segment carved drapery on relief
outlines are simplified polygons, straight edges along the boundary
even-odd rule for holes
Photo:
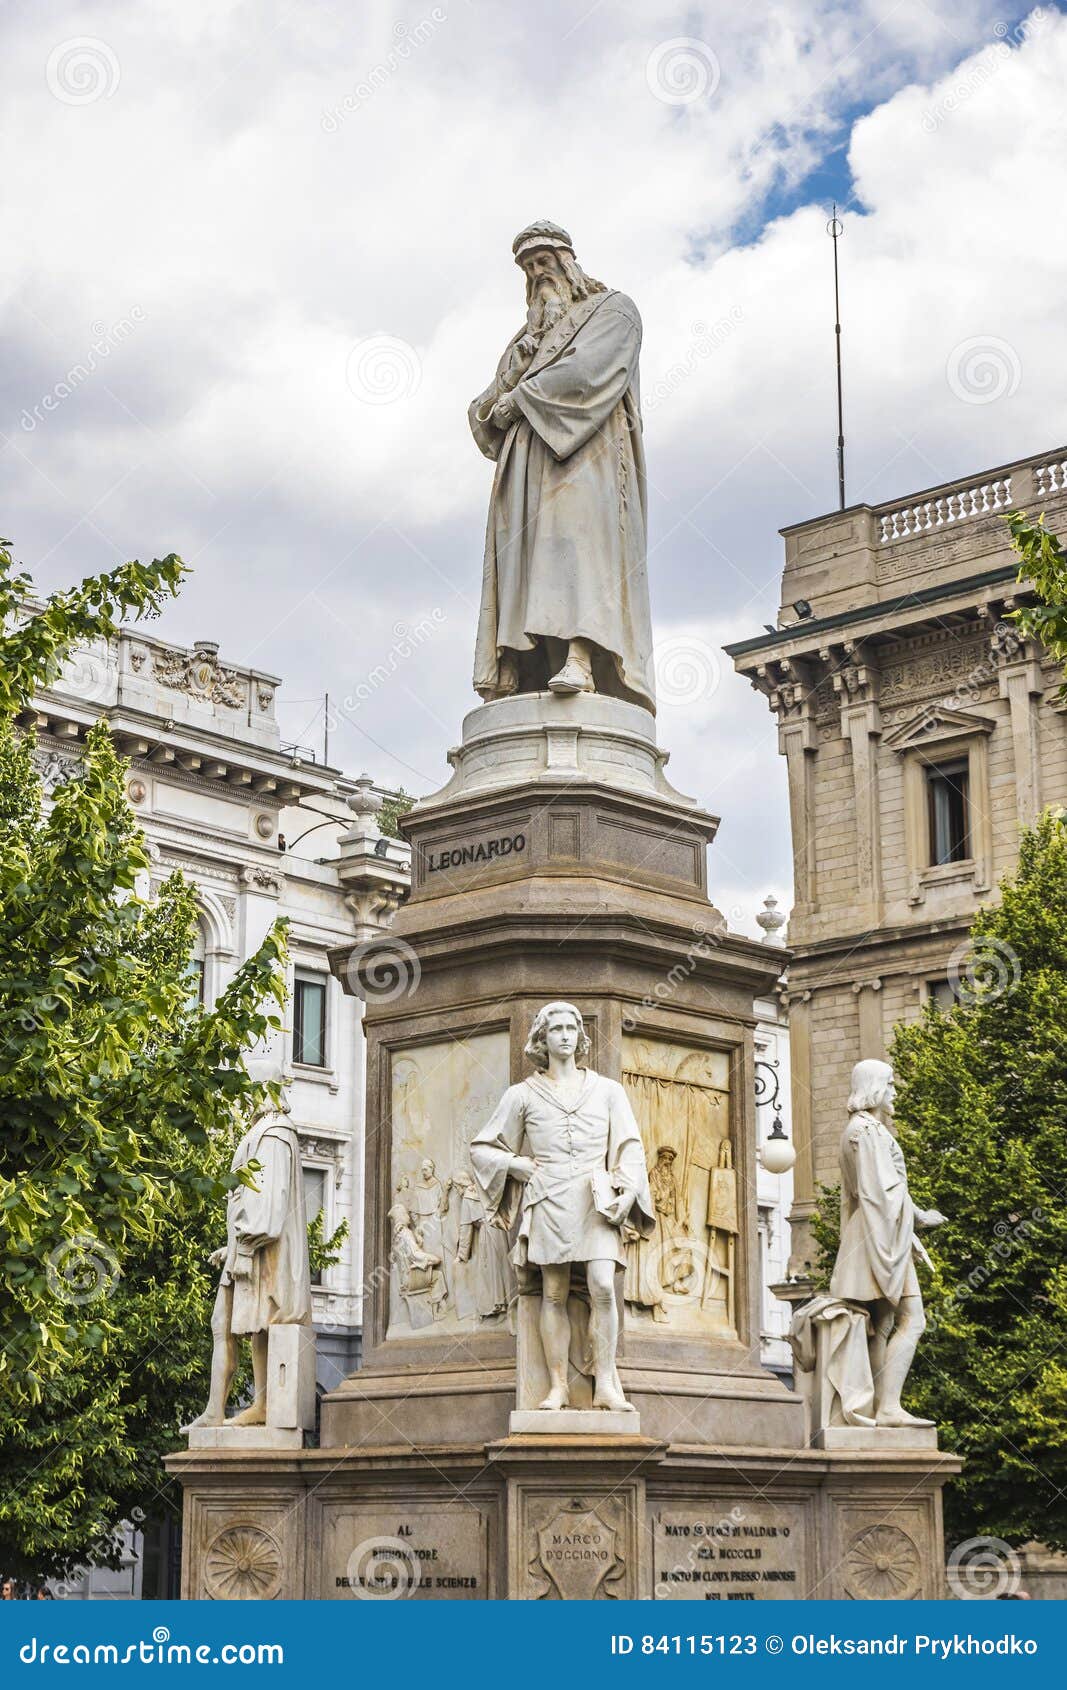
[[[656,1215],[656,1232],[649,1238],[629,1242],[623,1292],[631,1319],[698,1333],[736,1333],[734,1273],[738,1224],[736,1187],[730,1138],[729,1061],[725,1053],[699,1050],[646,1038],[625,1039],[623,1081],[641,1128],[648,1155],[650,1188]]]
[[[516,1285],[505,1232],[491,1223],[470,1172],[469,1146],[472,1136],[492,1114],[510,1079],[510,1037],[504,1030],[397,1051],[392,1057],[392,1181],[389,1199],[390,1338],[426,1329],[445,1334],[505,1323]]]

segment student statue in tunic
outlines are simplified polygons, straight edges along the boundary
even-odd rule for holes
[[[640,1132],[623,1087],[584,1066],[590,1047],[580,1012],[569,1002],[552,1002],[541,1009],[534,1020],[525,1051],[536,1072],[507,1090],[491,1119],[470,1144],[470,1161],[490,1218],[517,1231],[512,1258],[523,1286],[540,1277],[540,1334],[551,1387],[540,1408],[557,1411],[569,1407],[568,1364],[575,1352],[568,1302],[574,1283],[583,1279],[589,1307],[589,1362],[596,1409],[627,1409],[616,1366],[619,1331],[615,1276],[625,1269],[624,1226],[629,1236],[650,1237],[656,1223]]]
[[[230,1191],[227,1204],[226,1244],[209,1258],[222,1271],[212,1317],[213,1351],[209,1400],[203,1413],[193,1422],[194,1426],[222,1426],[242,1337],[250,1338],[254,1388],[252,1403],[232,1417],[233,1425],[265,1424],[269,1327],[279,1324],[309,1324],[312,1314],[306,1214],[298,1136],[289,1119],[289,1104],[284,1101],[280,1107],[270,1104],[260,1111],[237,1147],[232,1164],[234,1174],[256,1162],[252,1185],[239,1184]]]

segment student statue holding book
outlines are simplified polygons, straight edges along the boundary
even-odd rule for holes
[[[619,1331],[615,1276],[624,1270],[626,1239],[651,1235],[656,1225],[641,1134],[623,1087],[583,1066],[591,1047],[580,1012],[570,1003],[552,1002],[536,1014],[525,1051],[536,1072],[507,1090],[489,1122],[472,1140],[469,1159],[489,1213],[498,1225],[517,1230],[512,1259],[519,1273],[520,1289],[534,1290],[538,1277],[541,1292],[540,1333],[551,1386],[540,1408],[562,1410],[569,1406],[568,1362],[594,1378],[593,1407],[624,1411],[627,1406],[615,1365]],[[588,1334],[574,1333],[571,1318],[583,1279],[588,1301]]]

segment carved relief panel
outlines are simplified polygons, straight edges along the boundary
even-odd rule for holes
[[[510,1082],[510,1045],[508,1032],[502,1030],[455,1040],[444,1040],[393,1053],[391,1079],[391,1182],[388,1210],[390,1293],[387,1339],[505,1326],[514,1285],[507,1235],[490,1223],[470,1173],[468,1146],[475,1132],[488,1120]]]
[[[651,1238],[630,1241],[623,1293],[630,1323],[682,1333],[732,1335],[737,1333],[736,1289],[736,1248],[739,1224],[737,1191],[730,1133],[730,1068],[728,1054],[637,1036],[623,1042],[623,1082],[638,1120],[646,1150],[657,1227]]]

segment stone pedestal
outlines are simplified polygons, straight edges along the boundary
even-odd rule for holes
[[[747,1449],[722,1452],[645,1438],[513,1437],[477,1446],[453,1442],[414,1451],[397,1446],[281,1452],[191,1451],[169,1459],[185,1490],[183,1598],[472,1600],[476,1599],[935,1599],[944,1597],[939,1488],[959,1465],[949,1457],[910,1451],[887,1455]]]
[[[783,953],[731,933],[707,895],[706,862],[718,822],[668,785],[649,712],[605,697],[536,695],[507,699],[470,712],[448,786],[417,805],[403,823],[413,850],[412,893],[388,931],[330,959],[339,979],[366,997],[367,1073],[363,1367],[322,1401],[320,1450],[189,1452],[170,1461],[186,1488],[186,1595],[224,1594],[225,1567],[255,1559],[275,1596],[452,1598],[862,1596],[940,1595],[940,1486],[956,1464],[935,1451],[811,1450],[803,1400],[759,1364],[760,1292],[756,1204],[753,1000],[774,989]],[[626,1086],[651,1163],[665,1150],[658,1233],[617,1278],[623,1317],[618,1373],[634,1415],[594,1417],[575,1390],[575,1416],[537,1414],[536,1379],[516,1374],[516,1331],[529,1331],[536,1373],[534,1300],[517,1286],[502,1233],[481,1227],[467,1180],[467,1147],[508,1086],[529,1071],[522,1050],[536,1010],[560,997],[577,1004],[593,1044],[589,1066]]]

